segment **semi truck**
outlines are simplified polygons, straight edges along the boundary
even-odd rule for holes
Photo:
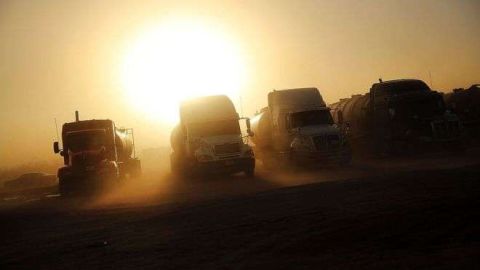
[[[296,88],[298,89],[274,90],[268,94],[268,106],[264,108],[251,119],[251,128],[254,135],[251,140],[256,155],[266,168],[272,168],[287,165],[303,165],[308,166],[313,165],[318,166],[330,164],[347,165],[351,160],[351,150],[346,136],[334,123],[330,111],[317,88]]]
[[[480,136],[480,84],[475,84],[470,87],[466,89],[461,88],[455,89],[451,92],[444,95],[444,99],[448,109],[456,113],[460,119],[472,143],[478,144],[480,142],[478,139]]]
[[[349,98],[345,98],[331,105],[332,112],[335,122],[346,131],[354,148],[358,153],[380,155],[386,155],[427,150],[432,147],[441,149],[445,146],[456,148],[461,148],[462,126],[457,116],[447,110],[441,94],[432,90],[424,81],[413,79],[405,79],[385,81],[380,80],[373,84],[368,93],[361,95],[353,95]]]
[[[133,129],[123,128],[118,128],[112,120],[79,120],[78,111],[75,111],[75,122],[65,123],[62,127],[61,138],[62,136],[62,149],[58,141],[53,143],[54,153],[59,154],[63,157],[64,162],[64,166],[58,169],[57,175],[59,180],[59,191],[61,195],[68,195],[76,193],[90,193],[97,192],[116,185],[126,178],[132,178],[140,176],[141,172],[141,167],[140,160],[135,157],[135,146],[134,142]]]
[[[249,118],[240,118],[231,100],[225,95],[200,97],[182,102],[179,109],[180,117],[180,122],[173,130],[171,134],[171,142],[172,152],[170,156],[172,173],[181,176],[196,176],[204,174],[231,174],[242,172],[249,177],[254,176],[255,166],[255,159],[252,148],[245,142],[251,134]],[[239,120],[246,120],[247,135],[243,137]]]

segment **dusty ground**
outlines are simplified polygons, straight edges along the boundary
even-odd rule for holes
[[[179,181],[166,175],[146,175],[142,182],[128,184],[123,188],[98,198],[64,199],[54,195],[56,189],[29,190],[19,194],[1,194],[0,215],[0,268],[153,268],[236,269],[255,268],[296,269],[340,268],[347,269],[369,268],[396,269],[440,268],[447,269],[480,269],[480,159],[476,153],[451,157],[428,157],[412,160],[380,160],[356,162],[351,168],[343,169],[328,168],[314,172],[286,172],[273,174],[260,171],[256,179],[246,179],[240,176],[203,180]]]

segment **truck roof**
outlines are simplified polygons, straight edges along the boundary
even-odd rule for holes
[[[186,122],[198,122],[213,121],[231,119],[238,119],[238,115],[232,102],[227,96],[223,95],[216,95],[212,96],[205,96],[192,99],[184,101],[180,104],[180,117],[181,121]]]
[[[74,131],[78,131],[82,130],[108,128],[113,127],[114,125],[113,121],[108,119],[94,119],[90,120],[84,120],[66,123],[63,125],[62,132],[64,133]]]
[[[372,88],[394,85],[401,84],[415,84],[421,86],[425,86],[429,89],[428,85],[423,81],[418,79],[397,79],[395,80],[391,80],[380,82],[374,83],[372,86]]]
[[[268,94],[268,101],[269,107],[276,106],[286,108],[293,108],[298,107],[302,108],[309,107],[327,107],[318,89],[316,88],[296,88],[294,89],[274,90]]]

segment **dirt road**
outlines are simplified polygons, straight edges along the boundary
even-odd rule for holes
[[[461,165],[449,159],[421,160],[421,168],[411,169],[413,164],[400,162],[394,165],[383,164],[379,161],[345,170],[325,170],[318,172],[273,174],[261,173],[257,179],[245,179],[241,177],[203,181],[145,181],[140,185],[133,185],[93,200],[68,200],[57,197],[31,197],[20,202],[14,199],[5,201],[0,208],[0,268],[131,268],[174,269],[183,268],[206,269],[219,268],[230,269],[268,268],[275,269],[325,269],[394,268],[478,269],[480,263],[480,163],[467,157]]]

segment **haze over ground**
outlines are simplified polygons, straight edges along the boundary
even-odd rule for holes
[[[167,20],[188,20],[193,24],[204,25],[233,44],[245,70],[245,74],[236,86],[242,98],[242,111],[249,116],[266,104],[266,94],[273,89],[312,86],[318,87],[328,103],[355,93],[364,93],[381,75],[384,79],[403,78],[419,78],[432,83],[434,89],[445,91],[479,82],[480,58],[480,1],[346,1],[201,1],[75,1],[1,1],[0,6],[0,120],[3,129],[0,135],[0,159],[2,166],[12,166],[35,160],[58,159],[52,152],[51,144],[55,138],[54,117],[60,124],[73,120],[73,110],[80,110],[80,118],[110,118],[120,125],[135,128],[138,149],[167,145],[172,120],[153,117],[132,103],[131,90],[126,89],[123,70],[126,56],[138,37],[147,29],[151,29]],[[159,106],[166,106],[172,94],[159,80],[158,91],[151,99],[158,99]],[[179,86],[193,74],[179,74]],[[194,63],[204,73],[201,63]]]

